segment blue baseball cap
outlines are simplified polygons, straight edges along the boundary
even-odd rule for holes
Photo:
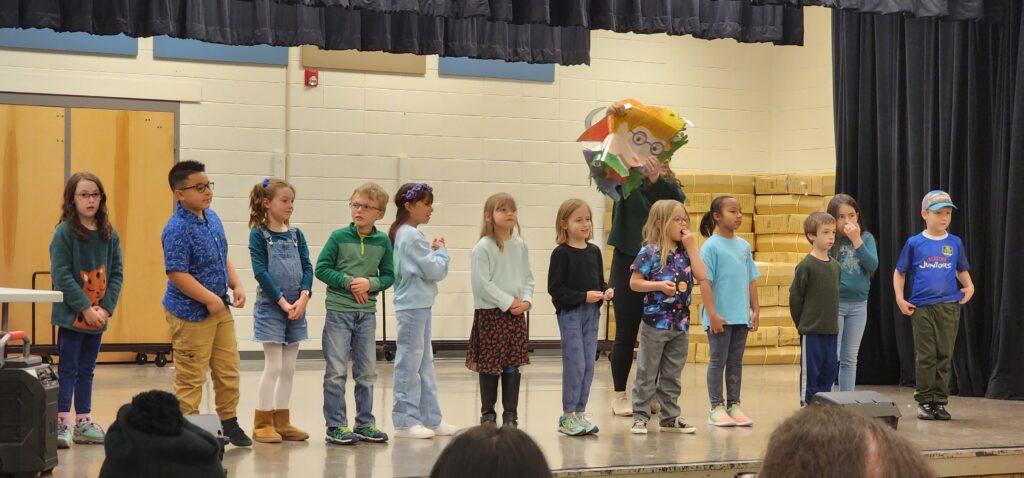
[[[944,207],[950,207],[957,208],[953,203],[949,194],[941,190],[932,190],[923,197],[922,204],[922,209],[925,210],[936,211]]]

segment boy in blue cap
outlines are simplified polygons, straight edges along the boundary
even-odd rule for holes
[[[924,420],[950,420],[951,416],[944,407],[948,400],[951,360],[959,325],[960,312],[959,305],[968,303],[975,291],[964,246],[960,238],[947,232],[955,206],[947,192],[934,190],[926,194],[922,202],[921,214],[926,224],[925,230],[907,240],[898,260],[893,278],[896,301],[902,313],[912,318],[916,363],[916,391],[914,397],[918,404],[918,418]],[[911,274],[911,296],[908,302],[903,296],[907,273]]]

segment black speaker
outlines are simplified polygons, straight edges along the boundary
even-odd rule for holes
[[[812,398],[811,405],[821,405],[825,404],[838,405],[866,416],[878,419],[895,429],[898,425],[898,421],[901,416],[899,409],[891,399],[875,391],[853,391],[851,392],[824,392],[815,394]]]
[[[34,477],[41,472],[48,472],[57,466],[57,397],[59,385],[56,374],[50,366],[42,363],[40,358],[29,355],[29,341],[22,332],[0,333],[0,477]],[[23,356],[15,358],[4,358],[6,343],[12,339],[22,339],[25,345]]]

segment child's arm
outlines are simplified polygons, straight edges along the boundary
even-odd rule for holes
[[[713,289],[713,284],[710,278],[700,282],[701,294],[704,307],[709,317],[709,331],[712,333],[720,333],[724,332],[724,326],[727,322],[723,317],[718,314],[715,305]]]
[[[266,242],[259,228],[251,230],[250,235],[249,248],[251,264],[254,275],[263,293],[267,296],[273,298],[282,310],[289,311],[290,305],[281,292],[279,288],[270,275],[268,268],[268,252]]]
[[[107,317],[113,314],[116,307],[123,284],[124,275],[123,266],[122,252],[118,235],[115,230],[112,235],[110,247],[110,255],[109,262],[110,266],[107,279],[107,286],[104,298],[100,301],[100,306],[104,311]]]
[[[233,292],[233,299],[232,306],[236,308],[240,308],[244,306],[246,299],[244,289],[236,270],[230,258],[227,258],[226,262],[228,277],[228,284]]]
[[[337,289],[348,290],[354,278],[349,275],[335,269],[337,262],[337,258],[339,251],[338,240],[333,234],[325,244],[318,258],[315,269],[315,277],[331,287]]]
[[[879,264],[879,260],[875,241],[872,234],[865,234],[862,238],[863,242],[860,247],[856,248],[857,255],[861,266],[868,274],[874,273],[877,269]]]
[[[903,315],[909,316],[913,315],[916,306],[906,301],[904,297],[905,281],[906,275],[898,270],[895,270],[893,276],[893,285],[896,301]]]
[[[752,331],[757,331],[759,327],[759,317],[760,309],[757,284],[756,280],[750,282],[748,288],[749,288],[750,304],[751,313],[750,324]]]
[[[590,291],[571,289],[567,284],[570,264],[564,252],[559,248],[555,248],[551,255],[548,273],[548,293],[556,303],[569,307],[585,303],[594,303],[600,301],[603,297],[603,291]]]
[[[798,328],[804,303],[806,287],[807,269],[798,265],[796,269],[794,279],[790,288],[790,311],[793,322]],[[753,292],[756,294],[756,290]]]
[[[63,300],[75,313],[83,313],[92,306],[92,302],[85,294],[82,288],[75,279],[77,271],[73,271],[72,242],[74,238],[69,228],[65,226],[58,229],[54,234],[49,247],[51,279],[53,284],[53,289],[63,292]]]
[[[417,233],[412,237],[403,238],[400,255],[403,262],[410,261],[415,264],[420,274],[424,279],[435,282],[443,280],[448,274],[450,258],[443,244],[436,250],[432,249],[431,244],[421,235]],[[400,229],[398,234],[402,236],[404,231]]]
[[[689,258],[692,273],[694,280],[699,282],[707,279],[707,267],[699,252],[696,242],[696,237],[693,232],[687,229],[683,233],[681,242]]]
[[[225,305],[222,299],[199,283],[192,275],[186,272],[180,272],[168,271],[167,276],[169,281],[184,294],[190,298],[205,305],[211,315],[224,311]]]
[[[975,288],[971,277],[969,271],[965,270],[957,272],[957,279],[965,286],[959,290],[964,293],[964,297],[958,302],[961,304],[965,304],[970,301],[974,294]]]
[[[385,253],[378,268],[379,276],[375,278],[369,278],[370,284],[370,292],[377,292],[391,287],[395,282],[394,259],[394,253],[393,246],[387,241]]]
[[[530,264],[528,248],[524,240],[522,252],[522,265],[525,269],[525,274],[522,292],[523,297],[515,299],[510,311],[515,315],[522,314],[532,309],[532,303],[535,284],[534,278]]]
[[[674,296],[677,290],[676,282],[672,281],[653,281],[647,280],[641,272],[632,272],[630,279],[630,287],[633,291],[645,293],[654,292],[661,292],[669,296]]]
[[[500,309],[504,311],[509,311],[513,304],[516,298],[500,289],[494,282],[489,279],[491,276],[491,267],[490,258],[485,250],[474,250],[472,256],[472,270],[471,274],[472,280],[475,284],[473,290],[475,295],[479,295],[484,301],[497,304]]]

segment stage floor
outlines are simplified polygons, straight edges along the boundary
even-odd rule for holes
[[[561,400],[561,365],[558,357],[537,357],[525,368],[520,403],[520,426],[540,444],[552,469],[564,472],[656,472],[685,471],[684,464],[719,470],[748,468],[763,455],[771,430],[798,408],[798,366],[749,366],[744,369],[743,397],[744,409],[756,423],[752,428],[720,429],[706,425],[707,397],[704,365],[687,364],[683,376],[682,415],[699,428],[696,435],[661,434],[653,423],[647,436],[629,434],[632,419],[611,416],[612,385],[607,359],[599,359],[589,407],[600,434],[581,438],[567,437],[556,432]],[[428,476],[435,459],[450,439],[441,437],[430,440],[394,439],[387,444],[360,444],[354,447],[326,446],[322,413],[323,361],[301,361],[296,376],[291,408],[293,423],[312,434],[308,443],[256,444],[251,448],[228,448],[224,462],[232,477],[278,477],[301,476],[347,477],[392,476],[401,477]],[[911,389],[898,387],[861,387],[880,391],[898,403],[904,416],[899,422],[898,432],[927,452],[952,451],[948,453],[925,453],[932,457],[994,454],[1009,455],[1024,467],[1024,402],[952,397],[948,408],[954,416],[953,422],[925,422],[916,420]],[[107,428],[119,407],[140,391],[157,388],[171,391],[174,369],[144,365],[106,365],[97,368],[94,417]],[[445,420],[459,427],[477,423],[479,406],[476,377],[457,359],[437,359],[437,371]],[[102,446],[75,445],[69,450],[61,450],[54,477],[97,477],[104,455]],[[261,361],[243,361],[239,415],[244,429],[251,433],[256,391],[262,366]],[[380,377],[374,393],[374,410],[379,426],[389,434],[394,431],[391,423],[392,365],[381,362],[378,367]],[[349,383],[349,411],[355,410]]]

